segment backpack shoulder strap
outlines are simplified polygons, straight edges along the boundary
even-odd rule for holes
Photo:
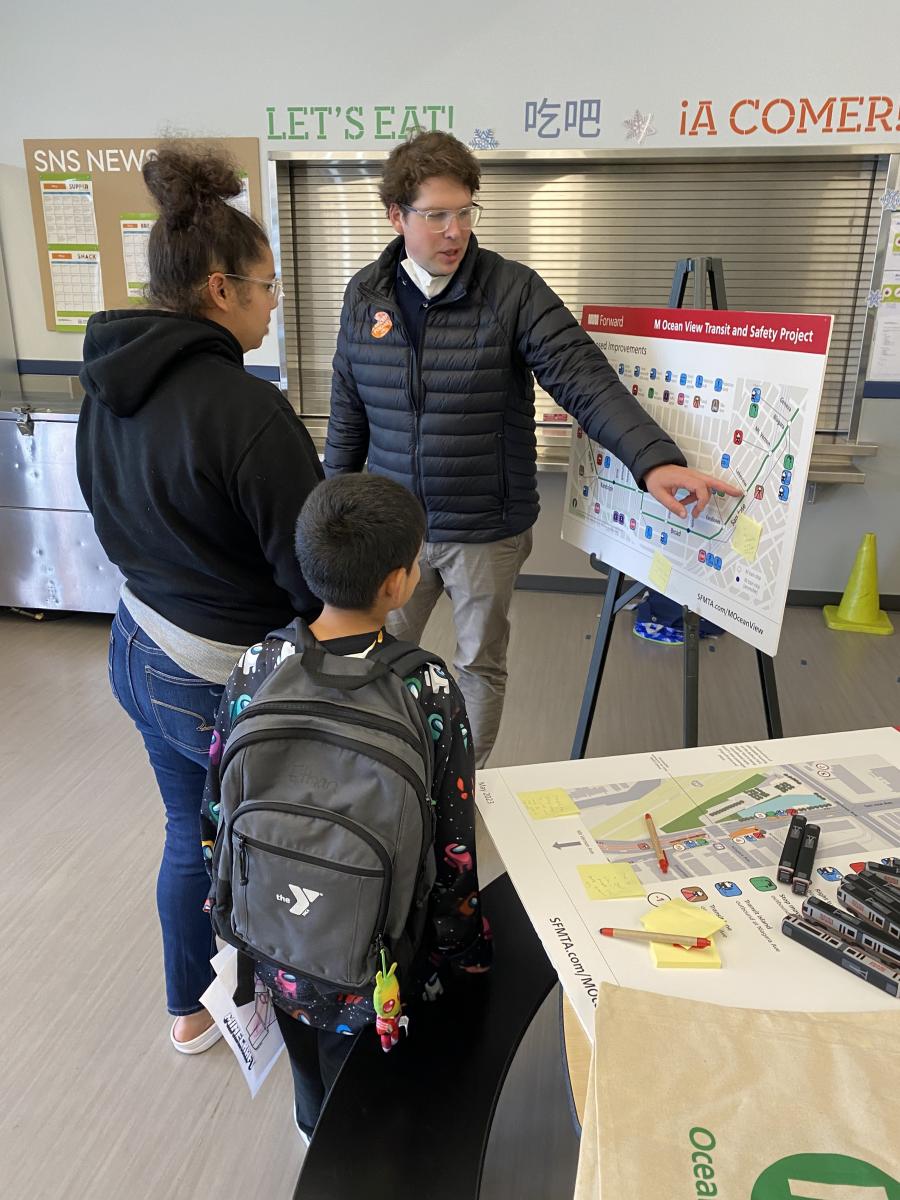
[[[287,626],[268,632],[264,640],[275,639],[294,644],[298,651],[308,648],[312,648],[318,645],[317,640],[311,632],[308,624],[303,618],[298,616]]]
[[[253,1001],[255,993],[255,962],[251,957],[239,950],[237,954],[237,984],[232,997],[234,1004],[239,1007]]]
[[[437,665],[446,671],[446,667],[440,657],[413,643],[400,641],[394,641],[381,646],[369,657],[382,663],[390,669],[392,673],[403,679],[415,671],[428,664]]]

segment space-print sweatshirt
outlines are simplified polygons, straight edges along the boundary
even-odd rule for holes
[[[407,982],[403,998],[410,999],[409,984],[430,998],[441,989],[441,975],[483,969],[491,964],[491,943],[480,913],[474,828],[474,753],[464,701],[457,685],[441,666],[429,664],[410,675],[404,682],[422,708],[432,735],[436,880],[431,894],[421,977]],[[225,689],[212,738],[209,769],[201,808],[201,826],[205,857],[209,860],[216,834],[220,795],[219,764],[231,730],[233,702],[240,696],[252,698],[263,683],[294,650],[293,642],[279,636],[283,631],[250,648],[234,668]],[[257,975],[271,990],[277,1006],[307,1024],[333,1032],[351,1033],[375,1021],[371,994],[351,995],[328,989],[262,962],[257,964]],[[375,643],[394,640],[383,630],[321,643],[330,653],[363,656]]]

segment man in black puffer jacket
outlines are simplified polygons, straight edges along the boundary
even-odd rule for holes
[[[478,766],[484,766],[498,732],[505,689],[510,603],[517,576],[531,548],[531,530],[538,516],[533,376],[588,434],[628,465],[638,484],[679,517],[693,500],[701,512],[713,486],[740,495],[732,486],[689,469],[676,445],[626,390],[602,353],[555,294],[534,270],[479,247],[472,233],[481,211],[475,200],[481,173],[473,153],[450,134],[423,132],[395,149],[387,160],[379,192],[397,236],[376,261],[352,277],[346,291],[335,359],[325,463],[326,475],[368,469],[399,481],[417,495],[427,511],[428,528],[421,560],[422,579],[409,605],[392,620],[390,632],[416,644],[443,588],[452,597],[458,640],[455,668],[471,721]],[[680,502],[674,497],[679,488],[690,493]]]

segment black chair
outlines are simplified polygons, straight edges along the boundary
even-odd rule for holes
[[[482,905],[495,937],[494,966],[488,975],[468,978],[437,1003],[417,1006],[410,1023],[410,1035],[385,1056],[373,1031],[363,1032],[337,1078],[308,1149],[293,1200],[419,1200],[477,1200],[492,1119],[506,1075],[522,1037],[557,978],[506,873],[482,891]]]

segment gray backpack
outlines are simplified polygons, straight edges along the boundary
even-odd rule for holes
[[[212,862],[211,918],[215,933],[249,957],[342,991],[359,993],[373,986],[383,947],[402,970],[408,967],[422,944],[427,900],[434,881],[432,778],[432,740],[421,709],[403,679],[428,662],[444,669],[440,660],[412,645],[392,641],[363,660],[326,653],[299,617],[290,628],[297,651],[282,662],[234,721],[220,765],[221,809]]]

